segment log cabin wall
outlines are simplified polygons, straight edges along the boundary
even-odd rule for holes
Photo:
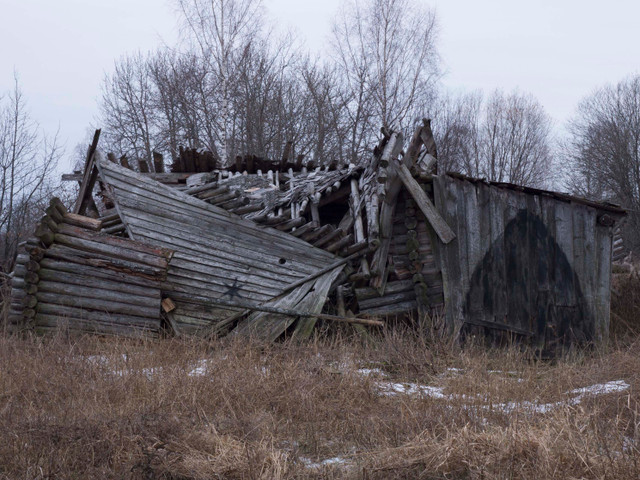
[[[447,323],[452,331],[460,331],[464,334],[480,332],[494,335],[502,333],[527,338],[542,351],[552,352],[560,346],[574,343],[603,343],[608,338],[613,219],[621,215],[622,210],[602,208],[555,196],[549,192],[527,192],[445,175],[434,178],[435,205],[457,236],[449,245],[438,244],[436,251],[443,275]]]
[[[170,251],[100,232],[102,221],[67,212],[60,200],[53,198],[33,237],[23,244],[14,273],[12,295],[12,311],[9,319],[11,331],[34,330],[40,333],[51,332],[61,328],[69,331],[133,337],[155,337],[161,334],[160,306],[161,302],[160,284],[166,277]]]

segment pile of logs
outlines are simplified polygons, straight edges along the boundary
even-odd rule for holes
[[[68,212],[60,200],[54,198],[37,228],[34,236],[22,245],[13,279],[12,302],[9,321],[12,330],[31,329],[42,332],[62,327],[76,331],[137,337],[159,335],[161,328],[160,306],[161,300],[160,284],[166,277],[170,251],[102,233],[102,221]]]

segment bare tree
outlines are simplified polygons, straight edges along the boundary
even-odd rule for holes
[[[493,181],[506,182],[530,186],[551,186],[556,177],[553,168],[551,120],[542,107],[532,96],[514,92],[510,94],[496,91],[486,98],[479,92],[455,97],[444,97],[435,112],[434,129],[439,149],[439,162],[445,170],[459,171],[470,176],[486,178]]]
[[[380,125],[407,130],[423,117],[427,107],[434,98],[435,85],[439,75],[439,59],[436,49],[436,26],[435,13],[412,0],[351,0],[338,16],[333,28],[334,57],[344,85],[344,104],[348,110],[352,160],[358,157],[366,146],[372,143]]]
[[[26,109],[26,103],[16,76],[13,90],[0,99],[0,255],[1,269],[5,272],[12,270],[18,242],[26,235],[27,227],[34,221],[34,206],[47,197],[51,187],[49,178],[54,169],[62,151],[57,141],[57,135],[50,139],[39,133],[37,123],[31,119]]]
[[[640,248],[640,76],[636,75],[613,85],[602,87],[581,102],[574,117],[568,124],[569,138],[562,149],[571,168],[569,185],[575,193],[597,199],[614,201],[629,209],[629,215],[625,230],[625,244],[636,251]]]
[[[229,163],[228,143],[231,126],[231,107],[232,73],[237,52],[244,50],[261,31],[262,11],[260,0],[177,0],[178,7],[183,17],[185,25],[191,34],[190,38],[197,46],[212,78],[209,83],[214,83],[219,93],[215,98],[219,101],[216,109],[219,113],[219,149],[222,162]]]
[[[153,104],[154,87],[148,74],[146,61],[140,53],[132,56],[126,56],[116,62],[114,72],[110,75],[106,76],[103,85],[103,95],[101,104],[106,140],[110,146],[117,146],[117,150],[130,157],[146,160],[149,170],[153,166],[152,155]]]

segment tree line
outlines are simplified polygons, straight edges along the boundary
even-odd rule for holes
[[[294,155],[317,164],[366,162],[383,126],[408,132],[426,117],[431,118],[437,145],[440,172],[455,171],[476,177],[537,187],[566,190],[595,199],[619,203],[631,211],[624,231],[627,245],[637,250],[640,243],[640,76],[632,76],[614,85],[602,87],[580,102],[563,138],[557,139],[553,122],[535,97],[517,90],[452,94],[441,87],[442,70],[438,49],[438,26],[435,12],[415,0],[347,0],[336,16],[323,57],[312,57],[291,34],[280,35],[268,21],[261,0],[173,0],[182,33],[176,45],[164,46],[150,53],[131,53],[120,58],[103,82],[97,122],[103,129],[103,147],[117,154],[146,161],[150,172],[154,170],[153,151],[175,160],[181,147],[210,150],[221,164],[231,164],[237,156],[252,155],[272,159],[280,158],[287,142],[293,142]],[[14,90],[0,97],[1,251],[4,273],[10,270],[16,246],[29,221],[54,186],[50,179],[61,150],[55,139],[47,139],[30,118],[17,82]]]

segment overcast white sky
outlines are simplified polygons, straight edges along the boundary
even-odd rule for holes
[[[542,0],[525,2],[516,0],[430,0],[425,2],[436,9],[440,29],[439,48],[445,71],[443,86],[460,91],[504,89],[533,93],[560,127],[569,118],[580,99],[601,85],[615,82],[633,73],[640,73],[640,0]],[[176,36],[174,13],[168,0],[0,0],[0,93],[11,88],[15,68],[32,115],[51,134],[59,126],[69,157],[76,143],[84,140],[95,120],[101,80],[112,68],[114,60],[127,52],[152,50],[163,42],[172,44]],[[312,51],[323,52],[332,19],[342,1],[264,0],[269,15],[282,26],[296,29]]]

